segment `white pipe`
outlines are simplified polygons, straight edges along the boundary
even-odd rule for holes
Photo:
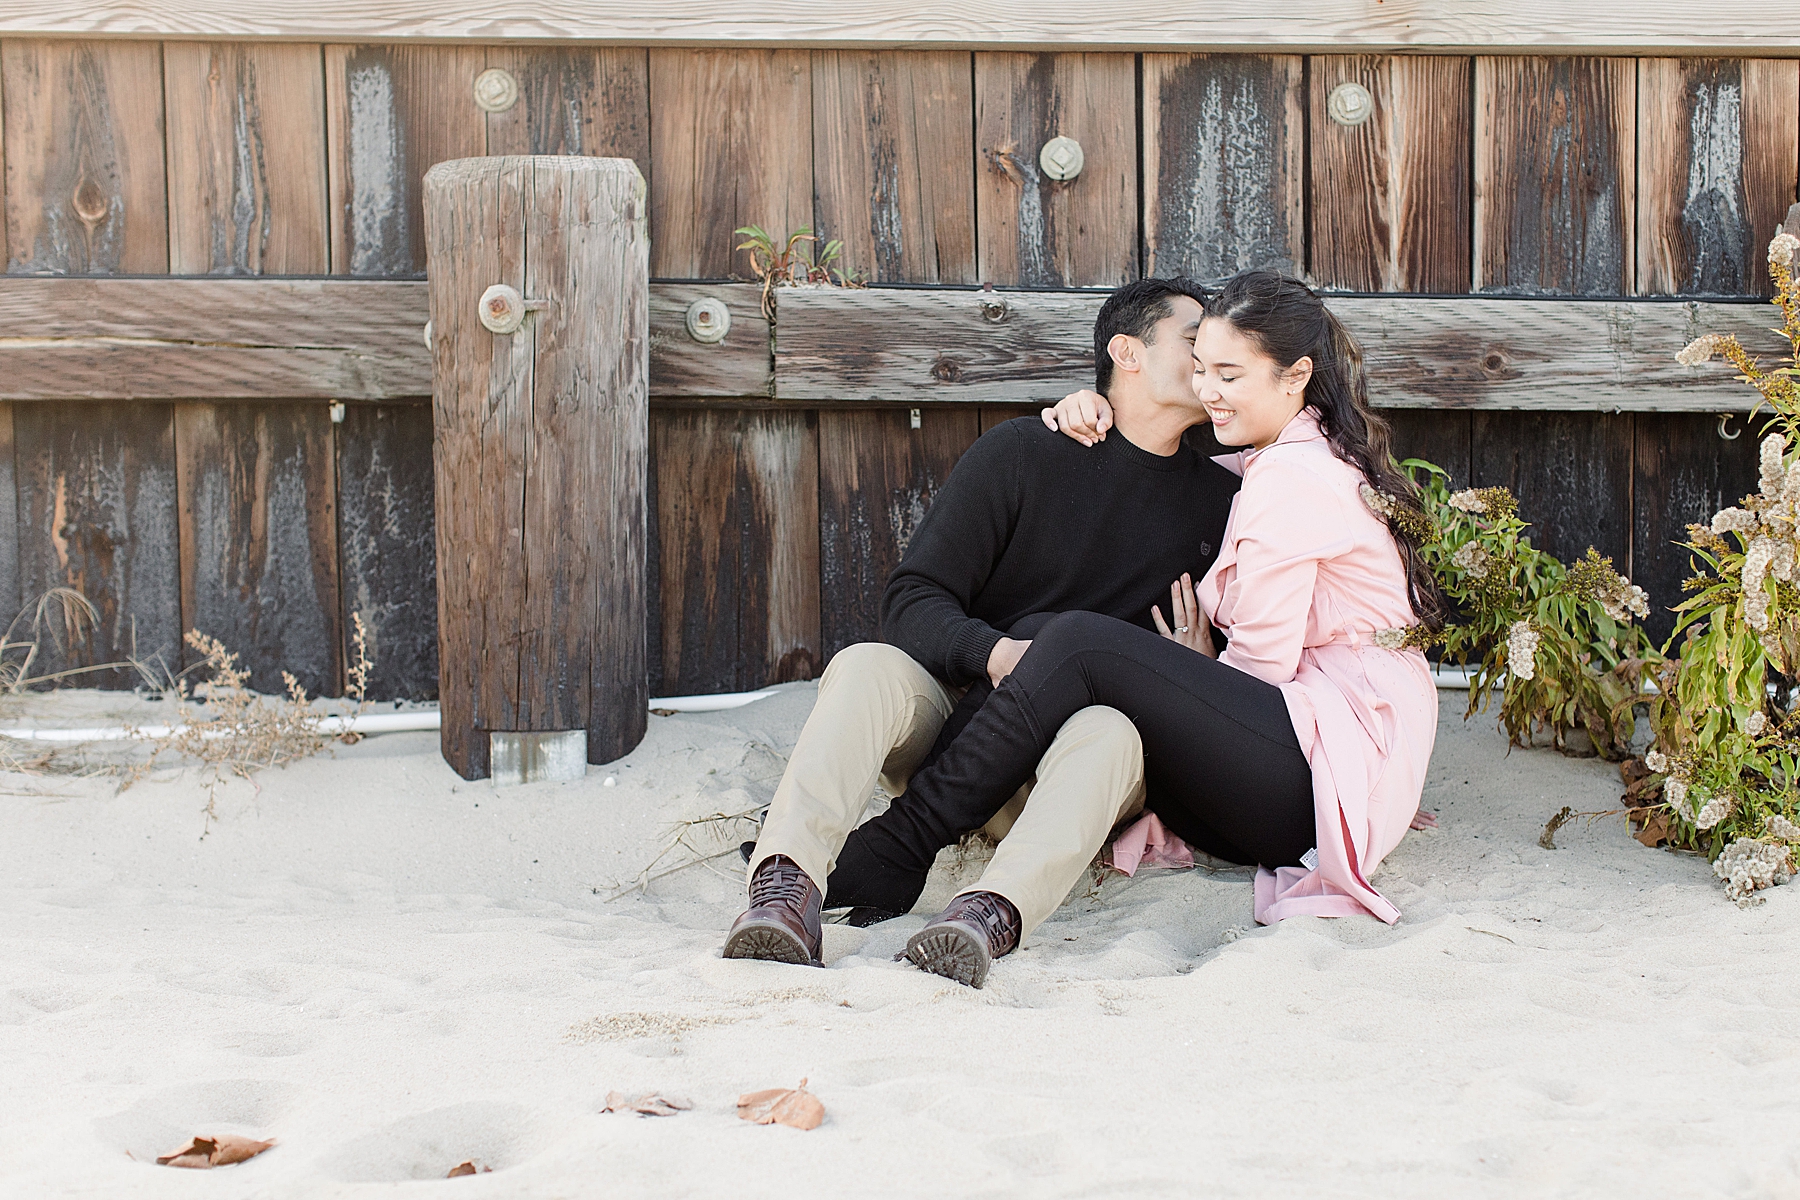
[[[190,725],[156,725],[77,728],[0,728],[0,738],[27,741],[75,743],[156,739],[187,731]],[[366,735],[397,732],[435,731],[441,728],[441,712],[435,708],[410,711],[323,717],[317,724],[317,732],[333,737],[350,732]],[[647,708],[689,712],[706,712],[736,709],[776,693],[768,690],[747,693],[651,698]],[[228,730],[202,733],[209,738],[228,736]]]

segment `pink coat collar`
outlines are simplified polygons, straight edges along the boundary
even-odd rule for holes
[[[1316,412],[1310,407],[1305,407],[1285,426],[1272,445],[1294,442],[1326,440]],[[1250,463],[1270,447],[1258,449],[1248,449],[1221,456],[1213,456],[1212,460],[1240,477],[1244,475]]]

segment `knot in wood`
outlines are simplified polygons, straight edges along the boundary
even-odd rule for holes
[[[102,189],[92,178],[84,176],[75,187],[71,198],[72,206],[76,216],[85,224],[96,225],[106,217],[108,207],[106,197]]]
[[[523,322],[526,309],[525,301],[517,290],[503,284],[495,284],[485,290],[479,301],[478,318],[483,327],[498,335],[510,334],[518,330]]]
[[[1506,364],[1505,356],[1498,351],[1490,351],[1483,359],[1482,364],[1485,370],[1491,373],[1500,371]]]
[[[1001,323],[1007,320],[1010,314],[1010,306],[1005,299],[998,297],[984,297],[978,301],[984,318],[991,323]]]
[[[944,383],[953,383],[961,381],[963,373],[959,364],[947,357],[941,355],[934,363],[930,372],[934,379]]]

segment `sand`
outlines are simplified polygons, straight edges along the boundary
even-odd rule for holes
[[[1727,903],[1704,860],[1641,848],[1617,817],[1565,827],[1551,851],[1536,842],[1551,812],[1615,808],[1620,789],[1612,766],[1508,747],[1487,718],[1461,722],[1459,694],[1448,693],[1426,803],[1442,815],[1442,831],[1410,835],[1376,877],[1405,919],[1297,920],[1258,929],[1244,872],[1161,872],[1107,881],[1070,901],[977,992],[889,961],[921,916],[870,929],[828,928],[826,970],[721,960],[717,949],[742,897],[738,860],[727,855],[613,898],[668,846],[672,822],[752,807],[767,798],[815,692],[800,684],[737,712],[655,718],[640,750],[579,782],[503,789],[457,780],[427,734],[386,735],[219,790],[211,820],[196,771],[168,771],[115,795],[116,779],[11,774],[0,780],[0,1197],[573,1197],[1270,1195],[1291,1189],[1327,1196],[1794,1196],[1799,1194],[1800,886],[1780,887],[1747,911]],[[736,1095],[807,1079],[829,1116],[811,1133],[738,1121]],[[150,1164],[198,1131],[278,1138],[277,1148],[241,1166],[192,1173]],[[87,692],[0,714],[38,721],[153,708]],[[664,1119],[599,1113],[609,1090],[687,1096],[694,1110]],[[689,834],[701,851],[730,849],[742,823]],[[445,1171],[473,1156],[494,1173],[444,1182]]]

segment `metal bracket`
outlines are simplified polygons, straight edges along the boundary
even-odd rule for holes
[[[505,284],[495,284],[484,290],[479,302],[478,317],[481,324],[491,332],[500,335],[511,335],[522,326],[526,312],[546,309],[550,302],[543,299],[526,299],[515,289]]]
[[[1727,422],[1736,414],[1726,413],[1720,415],[1717,428],[1718,436],[1723,440],[1737,440],[1742,434],[1742,430],[1730,433],[1726,432]]]

